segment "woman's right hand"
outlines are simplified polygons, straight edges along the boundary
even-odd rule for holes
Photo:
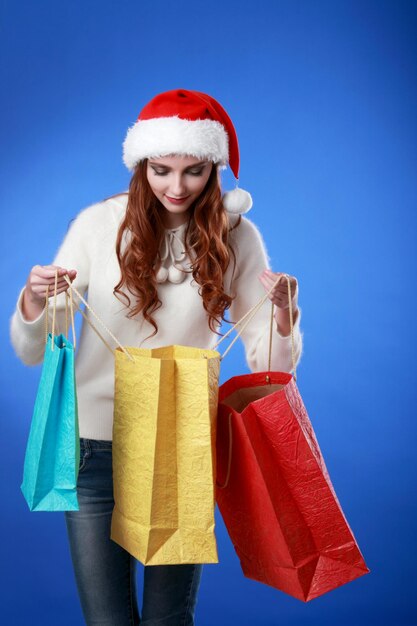
[[[27,280],[23,296],[22,305],[22,311],[26,320],[32,320],[39,316],[45,306],[46,298],[46,290],[49,285],[48,297],[54,296],[55,280],[55,273],[58,269],[57,294],[61,293],[67,290],[69,286],[64,277],[67,273],[71,282],[76,278],[77,270],[69,270],[53,265],[44,265],[46,266],[35,265],[31,270]]]

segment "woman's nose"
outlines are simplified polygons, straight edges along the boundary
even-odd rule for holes
[[[184,181],[181,175],[174,175],[171,186],[171,191],[175,198],[176,197],[182,197],[181,194],[185,195],[184,194],[185,186]]]

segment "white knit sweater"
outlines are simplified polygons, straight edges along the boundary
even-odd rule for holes
[[[120,279],[120,270],[115,250],[117,230],[126,210],[127,194],[94,204],[81,211],[71,225],[53,261],[54,265],[78,270],[74,285],[122,345],[152,348],[176,344],[211,349],[220,338],[209,329],[207,315],[198,292],[199,286],[188,273],[182,282],[174,283],[168,279],[158,284],[158,293],[163,305],[152,315],[158,325],[159,331],[154,337],[146,339],[155,329],[141,315],[133,319],[126,318],[127,309],[113,294],[113,288]],[[114,358],[87,323],[83,320],[75,360],[80,436],[93,439],[112,440],[114,385]],[[232,286],[231,282],[233,259],[225,275],[224,286],[228,294],[237,294],[227,314],[227,318],[235,322],[265,295],[265,290],[258,277],[265,267],[269,267],[269,258],[261,235],[256,226],[245,216],[230,235],[237,263]],[[29,322],[23,318],[21,307],[24,286],[20,292],[15,310],[10,321],[11,342],[18,357],[27,365],[42,363],[45,347],[45,309],[37,319]],[[242,334],[247,364],[251,372],[267,370],[271,303],[268,299]],[[280,335],[274,322],[271,363],[272,370],[288,371],[292,368],[291,339]],[[57,334],[65,331],[65,293],[57,296]],[[294,328],[296,358],[298,363],[302,349],[302,338],[299,327],[301,310]],[[185,228],[166,229],[165,248],[173,242],[172,232],[183,240]],[[229,344],[229,337],[218,347],[221,354]],[[52,318],[51,300],[48,315]],[[100,326],[96,324],[98,329],[105,335]],[[114,348],[114,342],[106,336]]]

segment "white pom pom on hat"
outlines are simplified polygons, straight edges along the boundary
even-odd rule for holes
[[[237,187],[233,190],[224,193],[222,198],[223,204],[227,212],[234,214],[243,214],[248,212],[251,208],[253,204],[252,198],[249,192],[246,191]]]
[[[202,159],[206,158],[220,165],[228,164],[237,180],[239,171],[239,149],[236,131],[230,118],[222,106],[212,97],[201,92],[178,89],[165,92],[156,96],[143,108],[136,121],[128,130],[123,145],[123,161],[131,172],[137,163],[143,159],[152,157],[156,158],[173,154],[191,155]],[[248,192],[237,187],[233,190],[225,192],[222,198],[226,211],[235,214],[246,213],[252,206],[252,198]]]

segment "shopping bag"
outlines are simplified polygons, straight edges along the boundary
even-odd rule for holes
[[[351,529],[345,517],[333,487],[311,423],[296,384],[294,361],[292,373],[267,371],[233,377],[220,386],[217,429],[217,479],[216,500],[245,576],[274,587],[303,601],[308,601],[369,572]],[[272,311],[270,332],[272,337]]]
[[[112,454],[114,505],[111,526],[111,538],[145,565],[200,563],[218,563],[218,557],[215,533],[215,451],[220,355],[217,351],[178,345],[165,346],[151,350],[121,345],[75,288],[74,292],[84,303],[92,315],[85,318],[115,357],[114,412]],[[92,321],[93,316],[119,346],[112,349]]]
[[[76,388],[74,364],[74,350],[76,346],[72,302],[70,297],[71,319],[74,344],[68,340],[68,307],[66,311],[66,334],[55,335],[55,327],[57,276],[56,272],[52,332],[48,332],[48,290],[46,296],[46,338],[43,365],[28,438],[24,462],[23,479],[21,489],[31,511],[66,511],[79,510],[76,489],[80,455]],[[68,294],[66,294],[66,306],[68,306]]]
[[[219,354],[213,351],[178,345],[173,345],[154,349],[128,348],[132,362],[119,347],[115,352],[115,395],[113,437],[113,472],[115,505],[111,525],[111,538],[145,565],[192,563],[218,563],[218,555],[214,530],[215,490],[215,461],[213,454],[215,448],[219,366]]]

